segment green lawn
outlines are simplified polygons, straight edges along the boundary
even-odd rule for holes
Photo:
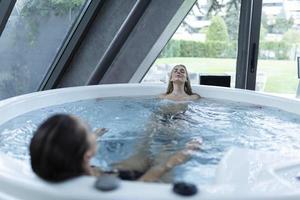
[[[264,90],[265,92],[280,93],[286,93],[295,94],[297,87],[298,83],[297,72],[297,61],[281,60],[258,60],[258,74],[263,74],[266,80]],[[235,73],[236,60],[234,59],[205,58],[198,58],[188,57],[180,58],[176,57],[174,58],[160,58],[156,60],[155,64],[172,64],[170,65],[178,64],[182,64],[186,65],[189,71],[192,72],[212,74]]]

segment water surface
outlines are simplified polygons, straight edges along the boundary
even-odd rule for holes
[[[300,149],[300,116],[273,108],[221,100],[203,98],[194,102],[175,103],[170,101],[156,99],[152,97],[137,98],[112,98],[85,100],[41,109],[22,115],[0,126],[0,151],[19,159],[29,160],[28,147],[31,138],[38,125],[49,116],[58,113],[70,113],[78,116],[88,123],[93,130],[101,126],[110,129],[103,137],[98,140],[99,146],[98,152],[92,163],[109,170],[112,164],[125,159],[137,152],[141,146],[149,158],[156,162],[160,162],[156,158],[164,154],[169,155],[180,149],[184,148],[186,142],[193,138],[202,138],[204,142],[202,150],[194,155],[191,160],[184,164],[175,168],[171,173],[174,179],[194,182],[200,184],[208,184],[212,182],[217,164],[228,149],[235,146],[261,150],[275,151],[283,153],[290,153]]]

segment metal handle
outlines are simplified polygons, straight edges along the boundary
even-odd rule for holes
[[[256,53],[257,47],[256,49],[257,45],[258,44],[254,43],[252,45],[251,55],[250,68],[250,72],[253,73],[255,72],[255,63],[254,65],[255,61]]]

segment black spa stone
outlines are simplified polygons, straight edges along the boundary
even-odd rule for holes
[[[95,183],[95,187],[99,190],[104,191],[111,191],[117,189],[120,185],[120,181],[116,176],[112,175],[103,175],[99,177],[98,177]]]
[[[197,187],[194,184],[182,182],[176,182],[178,183],[174,183],[173,188],[174,193],[184,196],[190,196],[195,195],[198,191]]]

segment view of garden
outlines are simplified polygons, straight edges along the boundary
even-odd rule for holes
[[[190,72],[200,74],[227,74],[232,76],[231,87],[234,87],[234,83],[236,67],[237,47],[240,2],[238,0],[234,1],[227,1],[211,10],[210,1],[198,0],[194,7],[174,35],[165,47],[156,61],[153,66],[166,65],[172,66],[180,63],[186,65]],[[263,6],[260,37],[258,66],[257,75],[257,85],[256,90],[273,93],[291,94],[295,94],[298,84],[297,71],[297,58],[300,54],[300,30],[298,24],[298,15],[293,15],[294,6],[286,3],[287,1],[282,0],[282,3],[272,3],[272,1],[263,2]],[[300,4],[298,4],[298,8],[300,11]],[[148,83],[150,78],[146,77]]]
[[[18,0],[0,39],[0,99],[35,91],[50,67],[66,37],[81,12],[89,0],[72,0],[68,1],[54,0]],[[240,8],[240,0],[198,0],[176,32],[162,51],[143,81],[148,82],[164,82],[169,68],[176,64],[183,64],[187,66],[190,72],[196,74],[226,74],[231,76],[231,87],[234,87],[235,81],[237,50]],[[257,71],[257,90],[265,92],[288,94],[295,94],[298,85],[297,70],[297,58],[300,54],[300,1],[288,0],[264,0],[263,5],[260,35],[259,56]]]
[[[0,99],[4,99],[10,97],[22,94],[36,91],[40,83],[50,67],[56,55],[77,18],[81,12],[88,0],[70,0],[66,1],[56,0],[18,0],[11,14],[4,30],[0,38]]]
[[[290,94],[295,93],[298,83],[296,63],[295,61],[285,60],[259,60],[258,64],[261,68],[260,71],[262,71],[266,74],[268,74],[268,78],[265,80],[264,92],[277,93],[285,93]],[[236,60],[228,58],[209,58],[179,57],[172,57],[170,58],[160,58],[156,61],[155,65],[168,64],[172,66],[179,63],[184,63],[188,68],[189,72],[200,73],[206,72],[203,74],[235,74],[235,70]],[[233,88],[233,80],[231,85]]]

